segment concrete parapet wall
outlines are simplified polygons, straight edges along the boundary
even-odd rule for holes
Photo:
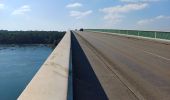
[[[42,66],[22,93],[19,97],[18,100],[66,100],[67,98],[68,85],[69,67],[70,63],[69,65],[71,42],[71,33],[69,32],[67,32],[61,41],[48,58]]]

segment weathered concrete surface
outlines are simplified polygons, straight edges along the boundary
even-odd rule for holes
[[[70,32],[67,32],[61,41],[49,57],[45,62],[37,73],[32,80],[28,85],[21,95],[19,96],[18,100],[66,100],[67,98],[68,79],[69,66],[70,52],[71,39]]]

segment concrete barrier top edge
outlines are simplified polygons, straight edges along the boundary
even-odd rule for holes
[[[39,70],[35,75],[28,85],[27,85],[25,89],[18,98],[18,100],[66,100],[67,98],[68,83],[69,69],[70,52],[71,44],[71,35],[70,31],[68,31],[58,45],[53,51],[46,61],[44,63]]]

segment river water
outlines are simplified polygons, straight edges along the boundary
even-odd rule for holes
[[[32,78],[36,73],[43,63],[47,58],[52,51],[53,49],[47,46],[41,45],[22,45],[18,46],[14,45],[0,45],[0,100],[16,100],[19,95],[20,95]]]

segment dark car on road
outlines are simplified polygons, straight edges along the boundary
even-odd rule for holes
[[[78,31],[84,31],[84,29],[82,28]]]

